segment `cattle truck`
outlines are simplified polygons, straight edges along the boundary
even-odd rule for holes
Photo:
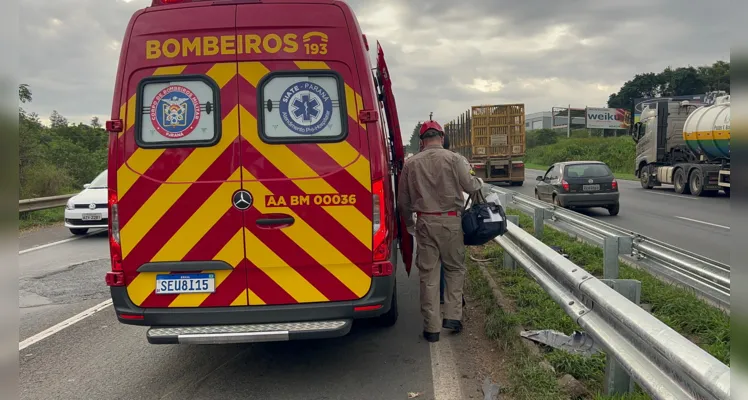
[[[704,102],[695,104],[688,101],[674,101],[670,100],[654,101],[646,105],[642,111],[640,121],[633,125],[631,134],[636,144],[635,175],[639,178],[643,188],[650,189],[663,184],[672,184],[677,193],[704,196],[715,195],[720,189],[730,196],[730,96],[723,91],[708,93]]]
[[[455,119],[445,124],[445,133],[449,138],[451,150],[463,155],[470,163],[477,177],[482,178],[487,183],[507,183],[513,186],[521,186],[525,179],[525,172],[524,159],[526,144],[525,117],[525,109],[524,104],[505,104],[501,105],[487,105],[473,106],[468,110]]]

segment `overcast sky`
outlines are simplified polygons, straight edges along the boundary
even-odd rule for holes
[[[676,0],[521,0],[349,0],[375,53],[377,39],[382,43],[390,67],[405,141],[418,120],[427,119],[430,111],[443,124],[475,104],[525,103],[527,112],[549,111],[553,106],[605,106],[608,96],[637,73],[661,71],[666,66],[706,65],[719,59],[729,60],[728,28],[723,15],[728,9],[728,0],[703,2]],[[112,93],[121,40],[129,18],[134,11],[150,4],[151,0],[21,0],[20,47],[21,82],[31,85],[34,101],[24,107],[46,119],[55,109],[72,122],[89,121],[94,114],[106,121],[111,108]]]

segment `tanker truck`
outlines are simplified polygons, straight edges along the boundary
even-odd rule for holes
[[[697,196],[712,196],[722,189],[729,197],[730,191],[730,95],[720,91],[709,93],[702,104],[694,104],[687,101],[662,100],[648,103],[642,111],[640,121],[632,126],[631,134],[636,144],[635,174],[639,179],[644,189],[650,189],[663,184],[672,184],[677,194],[689,194]]]

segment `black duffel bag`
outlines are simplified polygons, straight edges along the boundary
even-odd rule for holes
[[[464,236],[464,244],[468,246],[477,246],[482,245],[505,233],[507,229],[507,220],[505,211],[501,205],[487,202],[480,189],[468,197],[462,215],[462,225]]]

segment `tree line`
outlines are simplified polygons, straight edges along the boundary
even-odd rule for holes
[[[613,108],[631,108],[635,99],[649,97],[648,98],[703,94],[710,91],[717,91],[721,90],[730,93],[730,61],[717,61],[711,65],[695,67],[691,66],[674,68],[668,67],[658,73],[650,72],[635,75],[633,79],[625,82],[619,91],[610,95],[608,101],[608,107]]]
[[[49,126],[43,125],[38,114],[28,112],[19,105],[19,182],[20,198],[32,198],[72,193],[82,190],[82,185],[89,182],[107,167],[107,156],[108,134],[97,117],[93,117],[88,125],[83,123],[73,124],[55,110],[51,113]],[[19,88],[19,100],[21,105],[32,102],[33,98],[31,88],[23,83]]]

